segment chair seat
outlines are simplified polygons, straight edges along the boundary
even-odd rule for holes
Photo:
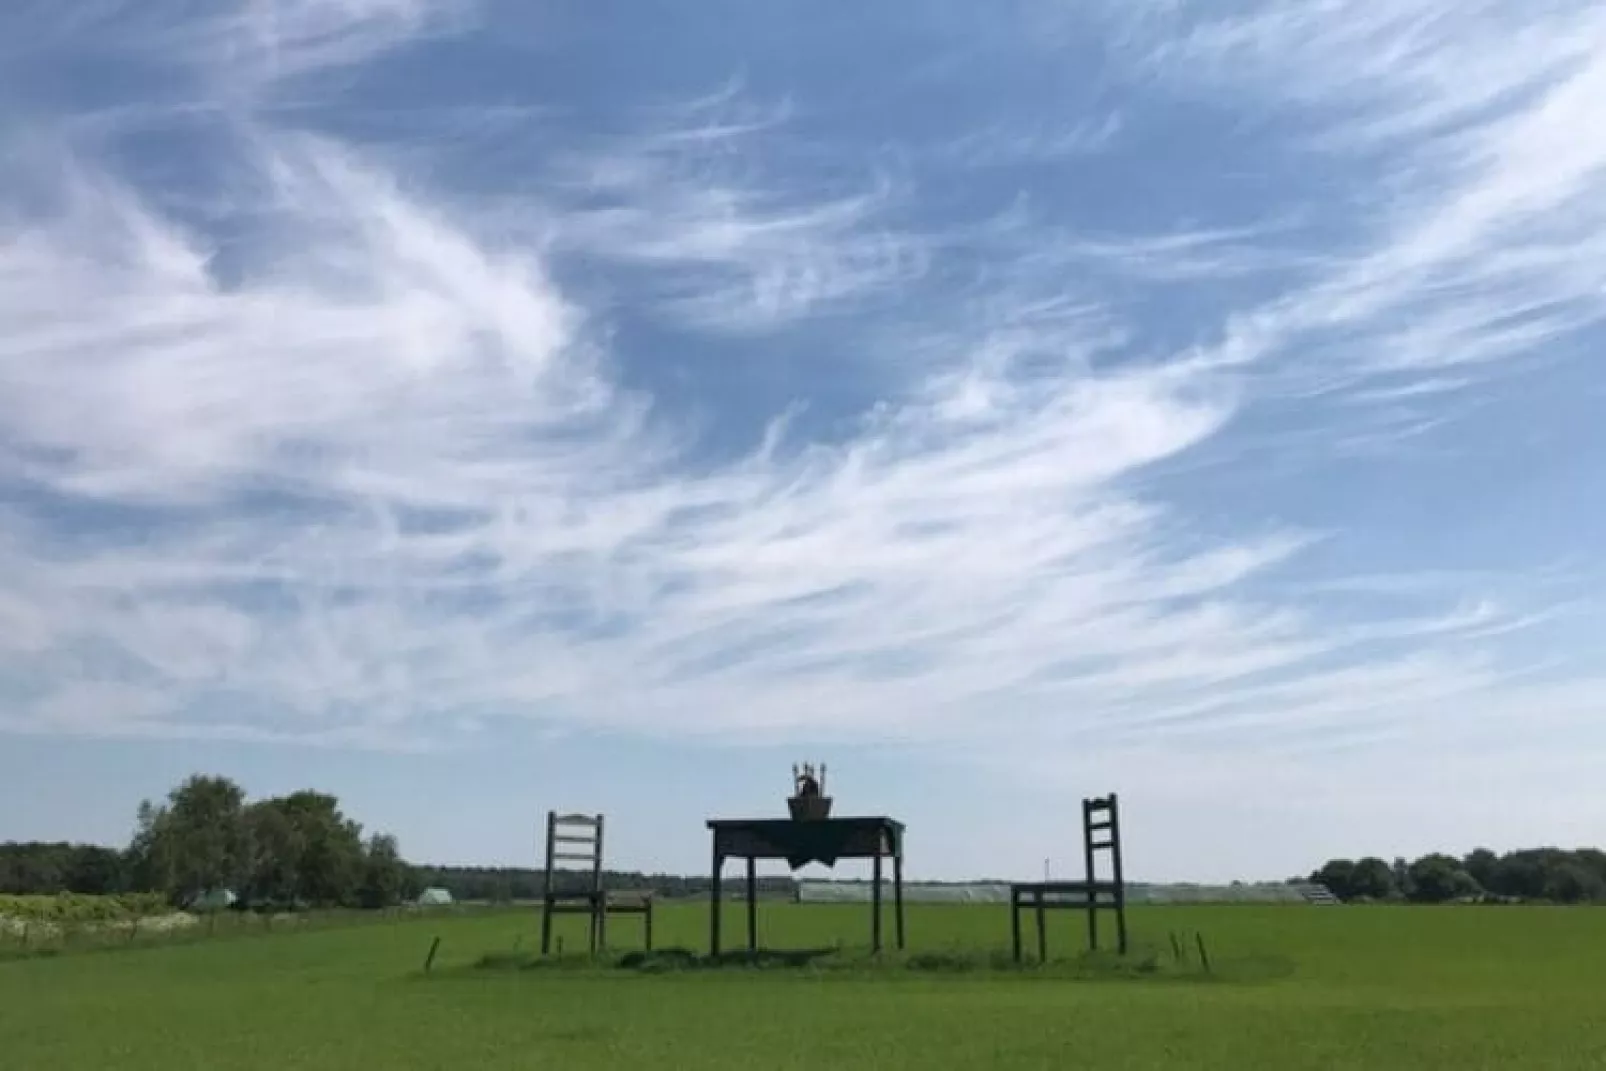
[[[567,891],[552,891],[543,895],[543,900],[551,903],[588,904],[600,900],[604,895],[601,891],[581,890],[571,890]]]
[[[566,892],[555,892],[544,898],[545,902],[559,909],[570,906],[588,909],[600,902],[610,911],[644,911],[650,909],[653,901],[652,891],[616,890],[583,890]]]
[[[606,905],[610,910],[621,911],[641,911],[650,910],[653,898],[651,891],[615,891],[605,894]]]

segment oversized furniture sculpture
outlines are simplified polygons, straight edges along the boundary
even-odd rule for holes
[[[832,866],[841,858],[870,858],[873,862],[871,945],[874,952],[882,951],[883,895],[883,859],[892,858],[895,943],[900,951],[906,946],[902,878],[904,824],[886,816],[830,818],[830,798],[823,795],[824,766],[816,779],[813,766],[805,765],[800,773],[794,766],[795,793],[788,801],[790,819],[712,819],[706,823],[712,834],[712,859],[709,954],[717,957],[721,951],[722,869],[727,858],[740,858],[746,860],[747,948],[757,950],[757,859],[784,859],[794,871],[812,861]]]
[[[603,815],[565,814],[549,811],[547,817],[541,943],[542,955],[551,954],[553,917],[562,914],[584,914],[589,918],[588,939],[589,951],[594,954],[607,947],[606,927],[609,914],[640,914],[643,919],[645,948],[651,950],[653,937],[653,899],[650,892],[611,892],[603,888]],[[583,867],[564,867],[563,863],[581,863]]]
[[[1012,950],[1016,963],[1022,960],[1022,911],[1028,908],[1034,911],[1037,933],[1037,950],[1039,962],[1047,960],[1046,911],[1052,909],[1081,909],[1086,911],[1089,949],[1099,948],[1098,912],[1102,909],[1114,911],[1119,952],[1124,955],[1128,948],[1125,887],[1121,848],[1118,797],[1113,792],[1108,797],[1083,799],[1083,817],[1085,880],[1078,882],[1019,883],[1011,885]],[[1108,880],[1098,880],[1096,873],[1096,855],[1102,852],[1109,853],[1112,874]]]

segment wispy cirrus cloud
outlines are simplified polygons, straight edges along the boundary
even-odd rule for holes
[[[1586,266],[1602,235],[1600,145],[1585,121],[1600,65],[1573,40],[1595,24],[1558,8],[1495,64],[1493,7],[1463,26],[1423,1],[1409,18],[1329,5],[1129,28],[1129,55],[1166,65],[1168,93],[1231,88],[1235,104],[1310,119],[1297,148],[1352,167],[1340,192],[1310,181],[1251,226],[1206,202],[1189,218],[1116,216],[1094,227],[1082,202],[1119,204],[1105,180],[1062,198],[1002,182],[1027,151],[1038,183],[1045,145],[987,131],[930,137],[919,169],[890,168],[853,133],[796,135],[808,99],[769,109],[738,86],[675,109],[657,92],[622,92],[619,129],[577,130],[545,110],[539,137],[499,98],[505,124],[426,144],[405,136],[383,103],[332,88],[442,34],[494,33],[494,9],[398,0],[289,0],[206,11],[107,5],[91,39],[147,56],[169,48],[195,76],[178,95],[222,117],[200,137],[227,165],[190,176],[191,215],[99,138],[53,137],[79,114],[63,104],[9,116],[37,180],[0,179],[0,572],[19,579],[0,596],[0,724],[17,731],[298,739],[343,746],[444,746],[502,719],[729,741],[886,738],[1026,760],[1048,751],[1204,748],[1252,767],[1265,756],[1499,732],[1528,695],[1564,695],[1558,725],[1580,724],[1595,686],[1508,640],[1544,627],[1556,597],[1455,572],[1392,599],[1323,597],[1311,556],[1352,534],[1267,493],[1247,508],[1212,507],[1206,457],[1232,458],[1261,431],[1278,450],[1305,428],[1297,465],[1340,484],[1346,436],[1379,434],[1355,410],[1395,405],[1385,430],[1428,434],[1446,393],[1486,387],[1485,367],[1576,338],[1598,320],[1600,288]],[[736,338],[753,364],[831,348],[831,368],[876,368],[878,389],[858,396],[796,372],[803,406],[767,407],[703,364],[710,410],[770,428],[751,448],[710,449],[650,383],[659,364]],[[1117,132],[1045,148],[1077,160],[1143,151],[1147,99],[1136,92]],[[1339,72],[1375,67],[1382,40],[1398,41],[1389,70],[1359,85]],[[648,342],[620,342],[620,312],[658,321]],[[1488,63],[1497,92],[1443,75]],[[448,181],[486,160],[500,165],[460,186]],[[1293,87],[1268,101],[1261,81]]]
[[[551,236],[553,253],[603,259],[633,273],[647,306],[686,326],[742,334],[786,328],[812,316],[847,311],[916,279],[928,262],[927,238],[896,222],[894,211],[901,198],[894,180],[872,168],[856,169],[820,188],[803,188],[765,159],[766,142],[772,142],[787,110],[741,108],[726,94],[679,108],[651,107],[632,129],[584,151],[560,155],[552,169],[553,183],[567,195]]]
[[[1047,123],[1019,128],[1001,127],[967,132],[940,146],[934,154],[961,165],[984,168],[1022,164],[1046,164],[1069,162],[1107,150],[1121,132],[1121,120],[1116,112],[1065,123]]]
[[[27,36],[8,36],[11,42],[33,41],[34,49],[17,49],[19,55],[69,51],[122,64],[160,66],[172,72],[206,80],[208,92],[219,100],[237,101],[240,92],[290,84],[297,78],[322,71],[336,71],[429,36],[461,30],[471,25],[478,6],[471,0],[246,0],[218,5],[199,5],[186,0],[94,0],[66,6],[43,0],[25,0],[7,9],[6,20]]]
[[[1588,269],[1606,232],[1601,193],[1606,189],[1606,137],[1597,133],[1589,111],[1606,83],[1598,46],[1606,37],[1606,21],[1586,5],[1550,4],[1520,11],[1502,4],[1459,5],[1420,0],[1385,8],[1339,2],[1288,8],[1253,4],[1247,13],[1199,18],[1183,13],[1176,37],[1153,43],[1142,59],[1192,91],[1220,89],[1255,95],[1274,81],[1283,91],[1263,99],[1267,108],[1296,107],[1313,123],[1314,143],[1340,155],[1312,165],[1331,167],[1344,155],[1384,154],[1385,167],[1365,171],[1372,188],[1355,192],[1372,203],[1356,220],[1372,237],[1317,284],[1282,296],[1246,318],[1224,348],[1235,360],[1283,348],[1322,355],[1321,370],[1296,369],[1295,377],[1347,388],[1360,378],[1485,365],[1505,357],[1529,355],[1600,321],[1601,281]]]

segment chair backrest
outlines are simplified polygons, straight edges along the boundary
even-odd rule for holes
[[[1122,856],[1118,796],[1113,792],[1107,796],[1083,799],[1084,836],[1084,853],[1087,882],[1092,883],[1097,880],[1095,872],[1095,855],[1100,852],[1108,852],[1112,873],[1110,879],[1118,888],[1124,887],[1124,870]]]
[[[601,891],[603,848],[603,816],[549,811],[547,821],[544,878],[545,894],[582,892],[597,893]],[[580,888],[558,889],[559,872],[572,874],[580,879]]]

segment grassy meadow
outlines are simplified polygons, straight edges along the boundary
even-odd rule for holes
[[[1606,911],[1585,908],[1211,907],[1133,909],[1134,960],[1159,969],[1102,973],[1077,967],[1081,916],[1054,917],[1051,949],[1072,961],[1045,969],[927,971],[896,961],[874,966],[642,972],[579,964],[520,969],[479,967],[488,952],[513,960],[536,943],[539,917],[533,910],[475,911],[297,932],[249,933],[176,943],[74,951],[0,962],[0,1065],[11,1071],[99,1069],[523,1068],[923,1068],[1369,1068],[1606,1068]],[[910,954],[980,954],[1008,947],[1008,911],[998,907],[910,906]],[[777,948],[866,942],[869,910],[861,905],[765,904],[760,943]],[[660,910],[657,945],[703,949],[707,908],[685,903]],[[1214,973],[1171,961],[1170,933],[1204,933]],[[639,920],[621,917],[610,928],[616,953],[638,945]],[[741,943],[745,930],[739,904],[726,910],[726,942]],[[583,921],[558,919],[569,949],[580,947]],[[419,970],[434,936],[443,940],[431,975]]]

